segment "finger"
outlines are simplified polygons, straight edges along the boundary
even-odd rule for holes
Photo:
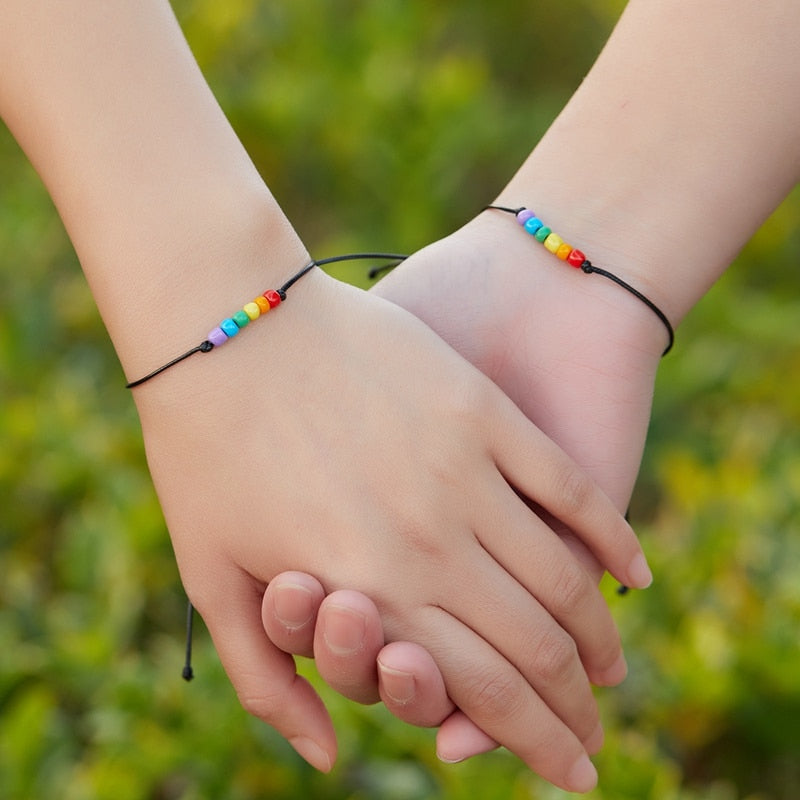
[[[325,590],[316,578],[301,572],[285,572],[272,579],[265,590],[262,605],[262,623],[265,631],[272,642],[284,652],[309,657],[313,657],[313,643],[318,610],[325,596]]]
[[[436,741],[436,749],[438,758],[447,763],[457,763],[473,756],[488,752],[498,747],[498,743],[479,728],[461,711],[457,710],[444,721],[437,732]]]
[[[394,642],[385,646],[378,655],[378,667],[380,696],[387,708],[400,719],[409,724],[424,727],[437,727],[454,712],[455,708],[446,691],[443,678],[433,658],[422,646],[409,642]]]
[[[448,698],[441,673],[429,653],[417,645],[397,641],[386,646],[378,657],[381,697],[393,714],[407,723],[425,727],[439,726],[437,733],[437,755],[443,762],[456,763],[498,748],[498,743],[478,727],[463,711],[456,709]],[[602,728],[599,724],[583,745],[591,755],[598,752],[602,743]]]
[[[245,710],[275,728],[307,762],[322,772],[329,772],[336,758],[337,746],[331,719],[321,699],[307,681],[297,674],[293,658],[273,645],[265,635],[260,618],[263,588],[250,578],[235,574],[215,591],[208,586],[191,599],[205,621],[223,665]]]
[[[606,601],[594,580],[563,540],[537,517],[521,502],[511,502],[494,509],[488,509],[477,535],[482,545],[503,568],[528,590],[576,644],[582,662],[591,680],[598,685],[615,685],[624,679],[626,671],[619,633]]]
[[[322,603],[318,614],[314,642],[314,655],[320,675],[334,689],[345,696],[360,703],[373,703],[379,701],[377,665],[377,656],[384,644],[382,621],[377,609],[370,599],[359,592],[347,590],[338,590],[327,596]]]
[[[501,565],[483,551],[484,559],[480,570],[473,573],[465,591],[447,599],[446,612],[472,631],[480,633],[482,646],[490,645],[496,652],[494,656],[506,674],[513,669],[527,682],[526,692],[535,692],[539,700],[580,740],[590,736],[600,720],[597,705],[575,641],[542,604]],[[492,735],[473,714],[456,699],[448,682],[448,693],[453,701],[482,728]],[[584,576],[588,589],[599,594],[601,607],[608,614],[605,603],[596,587]],[[429,650],[445,675],[445,669],[430,645]],[[559,540],[551,534],[548,539],[559,545]],[[465,649],[463,657],[468,661],[470,657]]]
[[[609,498],[556,444],[527,420],[510,400],[505,400],[506,413],[491,416],[496,444],[495,457],[498,468],[514,487],[547,510],[584,540],[606,569],[620,582],[633,588],[646,588],[652,581],[652,575],[636,535]]]
[[[531,768],[547,780],[568,791],[587,792],[596,786],[597,775],[580,740],[532,689],[527,679],[503,659],[490,644],[442,610],[431,608],[420,622],[422,628],[430,626],[426,640],[432,642],[430,652],[441,669],[449,695],[457,706],[488,736],[514,752]]]

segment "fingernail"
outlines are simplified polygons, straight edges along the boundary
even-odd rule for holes
[[[286,627],[292,629],[299,629],[308,623],[314,617],[314,608],[313,595],[307,587],[297,584],[282,584],[274,588],[273,595],[273,605],[276,618]]]
[[[289,739],[289,742],[301,757],[306,760],[309,764],[322,772],[326,773],[330,772],[332,765],[330,758],[326,751],[315,742],[307,737],[298,736]]]
[[[362,649],[366,633],[366,619],[364,615],[349,608],[338,606],[330,606],[325,609],[324,630],[324,638],[328,646],[334,654],[341,656],[350,656]]]
[[[598,777],[597,771],[587,755],[584,754],[576,761],[568,773],[566,781],[571,791],[575,792],[584,793],[590,791],[597,785]]]
[[[466,760],[467,756],[448,756],[439,751],[438,748],[436,754],[438,759],[442,762],[448,764],[454,764],[459,763]]]
[[[599,679],[599,685],[604,686],[615,686],[621,683],[627,675],[628,667],[624,655],[622,653],[611,667],[600,674]]]
[[[400,705],[406,705],[414,699],[416,692],[416,685],[414,676],[410,673],[389,668],[382,665],[379,660],[378,665],[382,690],[392,701]]]
[[[629,581],[633,587],[643,589],[649,587],[652,583],[653,579],[653,575],[643,554],[639,553],[631,560],[628,569]]]

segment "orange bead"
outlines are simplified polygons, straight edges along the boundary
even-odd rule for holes
[[[254,302],[258,307],[261,313],[265,313],[269,311],[271,307],[268,300],[262,295],[255,298]]]
[[[555,255],[562,260],[566,260],[572,251],[572,246],[566,243],[562,243],[556,251]]]

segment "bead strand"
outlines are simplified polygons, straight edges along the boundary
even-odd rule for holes
[[[548,250],[559,258],[575,268],[582,268],[584,264],[591,264],[586,257],[583,252],[566,243],[560,236],[552,231],[532,210],[525,208],[515,210],[515,216],[519,224]]]
[[[231,316],[221,321],[219,325],[211,330],[207,337],[207,341],[214,346],[220,346],[236,335],[251,322],[277,306],[285,299],[285,292],[278,290],[268,290],[253,300]]]

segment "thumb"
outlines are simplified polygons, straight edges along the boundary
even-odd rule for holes
[[[293,657],[271,643],[262,627],[261,612],[263,588],[250,581],[239,578],[216,593],[205,590],[201,607],[195,606],[205,621],[223,665],[244,710],[276,729],[308,763],[323,772],[329,772],[336,760],[337,744],[331,718],[320,697],[306,679],[298,675]]]

